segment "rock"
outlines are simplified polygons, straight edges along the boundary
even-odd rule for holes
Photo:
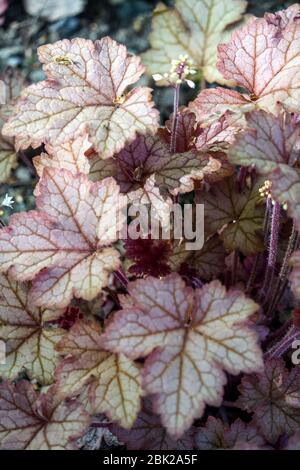
[[[56,21],[62,18],[79,15],[84,9],[86,1],[84,0],[46,0],[42,2],[39,2],[35,0],[24,0],[24,7],[27,13],[33,16],[43,18],[49,21]]]

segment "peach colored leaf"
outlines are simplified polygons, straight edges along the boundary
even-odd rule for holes
[[[172,60],[178,59],[180,55],[188,55],[197,69],[201,71],[204,78],[210,82],[224,83],[225,81],[216,68],[217,54],[217,46],[220,42],[229,39],[233,28],[232,25],[240,20],[246,8],[247,3],[242,0],[221,0],[217,2],[213,0],[176,0],[173,8],[169,8],[161,2],[154,11],[150,39],[151,49],[141,56],[150,74],[169,72]]]
[[[300,130],[299,125],[294,117],[290,114],[283,112],[278,117],[261,110],[257,110],[246,115],[247,125],[247,130],[237,136],[233,145],[229,150],[229,159],[234,164],[245,166],[254,165],[260,174],[268,175],[275,169],[287,165],[293,166],[297,161],[299,155],[300,143]]]
[[[64,401],[55,396],[55,390],[52,386],[47,393],[39,393],[35,391],[33,385],[29,382],[24,380],[15,384],[6,381],[0,384],[0,448],[3,450],[59,450],[74,449],[74,445],[70,441],[81,436],[89,424],[90,419],[88,415],[84,410],[81,404],[75,401]]]
[[[262,238],[262,228],[264,216],[264,210],[263,206],[259,205],[260,197],[258,189],[262,186],[262,180],[258,179],[251,189],[245,187],[243,192],[239,192],[237,187],[235,178],[227,178],[222,182],[212,185],[208,193],[199,193],[197,202],[204,204],[205,218],[205,226],[208,234],[213,234],[219,232],[222,240],[227,251],[239,250],[246,255],[252,254],[263,250],[264,246]]]
[[[117,355],[108,353],[102,349],[100,339],[102,331],[100,326],[92,322],[80,321],[75,324],[58,345],[57,349],[63,354],[68,355],[66,359],[62,361],[57,371],[57,377],[59,384],[59,391],[67,396],[74,396],[87,385],[94,414],[101,413],[107,414],[109,418],[120,423],[123,428],[130,428],[135,420],[140,409],[141,388],[140,383],[140,367],[123,355]]]
[[[206,280],[210,280],[215,277],[224,272],[225,260],[226,253],[222,243],[218,235],[214,235],[207,240],[201,250],[197,251],[189,251],[185,250],[185,243],[176,246],[169,258],[169,263],[174,271],[178,270],[183,263],[195,269],[199,275],[200,278]]]
[[[262,353],[258,346],[256,333],[247,325],[248,318],[257,310],[258,306],[239,291],[226,291],[219,281],[214,281],[195,291],[187,287],[178,274],[172,274],[163,279],[149,278],[129,283],[128,288],[131,300],[123,302],[123,310],[119,311],[108,325],[102,339],[104,347],[116,353],[123,353],[132,359],[147,357],[142,374],[145,394],[155,395],[155,411],[161,415],[162,423],[167,429],[171,437],[178,439],[191,425],[194,419],[203,415],[205,404],[220,406],[226,378],[224,371],[234,374],[241,372],[260,370],[262,366]]]
[[[198,122],[205,122],[209,120],[220,118],[226,110],[230,110],[234,112],[250,111],[254,105],[247,96],[241,94],[237,91],[223,88],[213,88],[209,89],[203,89],[195,100],[189,103],[189,109],[195,113]]]
[[[0,259],[1,271],[10,273],[17,280],[33,280],[29,296],[35,306],[66,307],[74,296],[91,301],[108,283],[110,273],[119,266],[119,255],[116,249],[110,246],[118,237],[118,208],[121,208],[121,200],[118,186],[112,178],[99,183],[91,183],[86,175],[80,174],[75,176],[68,171],[48,168],[39,184],[39,194],[36,201],[39,210],[17,214],[10,218],[10,226],[0,230]]]
[[[234,111],[245,112],[258,108],[277,114],[278,110],[278,103],[282,103],[292,110],[298,111],[300,81],[299,66],[300,57],[299,50],[300,32],[299,7],[295,5],[281,12],[265,15],[265,18],[256,19],[249,22],[241,29],[233,33],[231,40],[228,44],[222,44],[218,46],[219,61],[217,65],[220,71],[227,80],[232,80],[238,85],[248,91],[248,96],[239,92],[222,88],[207,89],[201,92],[194,102],[190,103],[190,108],[201,121],[215,118],[226,110],[230,109]]]
[[[209,416],[205,426],[200,428],[195,437],[197,450],[233,449],[238,442],[258,446],[262,446],[265,444],[265,440],[259,434],[257,429],[254,425],[245,423],[239,419],[233,422],[230,426],[226,425],[220,420],[213,417]]]
[[[160,423],[159,417],[152,412],[152,405],[149,399],[144,399],[143,408],[130,431],[122,429],[115,425],[111,426],[111,431],[117,436],[118,440],[125,443],[128,450],[192,450],[194,446],[193,429],[188,430],[179,440],[175,440],[170,437]]]
[[[292,405],[288,403],[288,397],[297,395],[299,401],[300,379],[298,367],[293,368],[290,372],[287,370],[282,359],[272,359],[266,363],[264,372],[247,376],[243,378],[241,386],[239,387],[241,394],[237,403],[241,408],[254,413],[253,420],[257,427],[268,441],[274,444],[281,435],[291,435],[299,428],[300,420],[300,408]]]
[[[5,342],[6,348],[6,361],[4,365],[0,365],[0,376],[12,379],[16,378],[19,372],[25,370],[30,377],[36,379],[43,385],[51,384],[54,380],[54,372],[59,360],[59,355],[55,350],[55,346],[61,339],[64,333],[64,330],[47,325],[47,321],[58,318],[62,312],[34,307],[29,301],[29,286],[14,281],[4,274],[0,274],[0,338]]]
[[[299,110],[300,84],[300,74],[299,70],[300,58],[300,30],[299,7],[293,6],[282,12],[275,14],[268,14],[265,18],[256,19],[250,22],[241,29],[233,33],[231,40],[228,44],[222,44],[218,46],[218,55],[219,59],[217,66],[225,79],[235,81],[237,85],[248,91],[255,106],[270,112],[276,112],[277,103],[280,102],[295,110]],[[289,17],[289,21],[278,21],[279,17]]]
[[[21,88],[24,83],[24,79],[19,72],[8,70],[7,72],[0,76],[0,183],[8,180],[12,169],[16,168],[17,164],[17,157],[13,138],[5,137],[2,133],[3,126],[12,113],[15,99],[19,96]]]
[[[66,169],[74,174],[79,173],[89,174],[90,168],[88,159],[84,153],[90,149],[91,145],[89,142],[87,134],[84,134],[65,143],[58,145],[51,145],[49,144],[45,146],[46,153],[44,153],[39,156],[33,158],[33,162],[39,177],[42,178],[44,168],[49,168]]]
[[[38,51],[40,61],[43,63],[48,79],[25,89],[12,117],[4,127],[4,133],[9,136],[19,136],[28,147],[32,142],[48,143],[58,145],[69,141],[84,131],[88,132],[91,142],[103,159],[108,158],[123,148],[126,142],[133,140],[137,131],[143,133],[147,131],[154,132],[158,125],[158,113],[153,107],[150,88],[138,87],[125,94],[128,86],[134,84],[140,77],[144,70],[139,58],[128,55],[126,47],[106,37],[94,42],[79,38],[61,41],[40,47]]]
[[[202,128],[195,140],[195,146],[197,150],[203,151],[207,149],[225,149],[234,142],[236,136],[240,131],[243,126],[241,120],[237,115],[227,111],[220,118],[206,126]]]
[[[132,206],[137,206],[141,204],[146,206],[148,210],[148,218],[152,217],[161,224],[161,226],[166,228],[170,226],[170,212],[172,208],[172,198],[168,195],[162,195],[159,188],[156,184],[155,175],[153,175],[147,179],[144,186],[134,191],[130,191],[127,195],[129,202],[132,203]],[[145,221],[148,228],[148,221]],[[143,213],[140,218],[143,219]],[[144,234],[148,236],[148,233]]]
[[[17,160],[16,153],[12,140],[8,138],[4,138],[1,132],[3,123],[0,117],[0,183],[7,181],[10,175],[12,169],[16,168],[17,164]]]

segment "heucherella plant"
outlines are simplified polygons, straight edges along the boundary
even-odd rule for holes
[[[243,16],[247,5],[243,0],[176,0],[173,8],[159,4],[154,13],[149,49],[140,58],[129,53],[126,47],[107,37],[94,41],[78,38],[41,46],[37,52],[47,79],[24,88],[18,100],[15,92],[0,107],[0,182],[8,181],[19,156],[32,160],[35,176],[35,210],[11,214],[8,225],[2,221],[0,231],[0,342],[5,345],[5,360],[0,363],[0,449],[76,449],[83,445],[91,428],[107,427],[127,449],[290,449],[299,447],[300,425],[300,373],[292,353],[299,338],[300,258],[299,243],[300,211],[300,4],[260,18]],[[145,71],[156,84],[170,87],[174,95],[173,112],[163,125],[148,87],[137,83]],[[14,200],[9,191],[0,198],[1,216],[14,210]],[[180,101],[185,86],[195,90],[195,100],[183,105]],[[10,89],[14,77],[8,73],[4,86]],[[33,146],[36,156],[26,151]]]

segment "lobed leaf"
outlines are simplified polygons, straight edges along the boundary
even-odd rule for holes
[[[259,435],[257,428],[254,425],[245,423],[239,419],[235,421],[230,425],[225,425],[222,421],[211,416],[209,416],[205,426],[200,428],[195,437],[197,449],[202,450],[233,449],[239,443],[255,446],[258,448],[264,445],[265,441],[263,437]]]
[[[103,159],[108,158],[123,148],[126,142],[134,139],[137,131],[144,133],[148,130],[153,133],[158,127],[158,112],[153,109],[150,89],[143,87],[136,88],[125,94],[126,89],[140,78],[144,70],[138,57],[129,56],[125,46],[119,44],[107,37],[95,42],[79,38],[59,41],[39,48],[38,53],[48,79],[25,89],[12,117],[3,129],[4,135],[20,137],[23,147],[37,142],[59,145],[69,141],[87,130],[91,142]]]
[[[261,352],[257,344],[257,335],[246,325],[247,319],[257,310],[257,305],[238,291],[231,291],[227,293],[225,289],[217,280],[194,291],[186,286],[178,274],[172,274],[161,280],[149,277],[145,280],[139,280],[128,284],[128,291],[131,297],[122,301],[123,310],[117,313],[106,329],[102,342],[104,347],[116,353],[123,353],[132,359],[146,357],[143,373],[143,388],[146,394],[155,395],[154,409],[161,415],[162,423],[167,429],[171,437],[177,439],[191,426],[193,419],[201,416],[206,404],[217,406],[221,403],[223,386],[227,382],[223,370],[235,374],[241,371],[259,370],[262,366]]]
[[[5,137],[2,132],[3,126],[12,113],[15,100],[19,96],[21,89],[24,84],[24,78],[19,72],[8,70],[4,74],[0,76],[0,183],[6,182],[10,175],[12,169],[15,169],[17,165],[17,156],[13,138]],[[0,25],[1,23],[1,11],[0,13]]]
[[[42,178],[44,169],[49,168],[65,169],[75,174],[78,173],[83,173],[89,175],[90,167],[89,161],[85,154],[90,149],[91,145],[89,142],[87,133],[82,135],[63,144],[53,146],[49,144],[44,147],[47,153],[43,153],[39,156],[33,158],[33,162],[36,170],[39,177]]]
[[[257,180],[252,188],[245,187],[243,192],[239,192],[237,186],[235,178],[228,178],[217,184],[213,185],[208,193],[199,193],[197,202],[204,204],[206,228],[208,234],[212,234],[219,232],[222,240],[227,251],[232,251],[236,249],[247,255],[263,250],[264,246],[262,238],[262,228],[264,216],[264,210],[262,206],[259,206],[260,196],[258,190],[262,184],[262,180]]]
[[[283,111],[277,117],[264,111],[260,110],[251,112],[247,116],[247,123],[248,129],[236,137],[235,144],[229,149],[228,156],[229,160],[234,164],[245,166],[255,165],[256,169],[260,174],[268,176],[268,180],[272,183],[271,190],[273,198],[282,204],[287,204],[289,214],[294,220],[298,227],[298,220],[299,206],[300,199],[298,186],[299,176],[297,169],[300,145],[300,130],[298,120],[298,116]]]
[[[293,115],[283,112],[278,117],[261,110],[257,110],[246,115],[248,129],[241,133],[236,137],[235,142],[229,151],[229,159],[234,164],[245,166],[255,165],[260,174],[268,175],[277,168],[281,169],[285,165],[293,166],[297,161],[299,153],[300,143],[300,129],[296,119]]]
[[[234,32],[229,43],[218,45],[218,60],[217,67],[225,79],[234,81],[236,85],[247,91],[248,96],[235,91],[218,88],[201,92],[197,100],[198,112],[203,112],[211,116],[218,112],[223,112],[227,109],[235,109],[239,107],[241,111],[249,111],[255,108],[259,108],[277,114],[277,104],[282,103],[291,110],[299,111],[300,83],[300,74],[299,70],[300,56],[299,50],[300,34],[299,5],[293,5],[287,9],[273,14],[268,14],[263,18],[257,18],[249,22],[242,28]]]
[[[214,235],[207,240],[206,240],[201,250],[197,251],[186,251],[184,242],[175,246],[172,253],[169,258],[169,263],[173,271],[179,270],[183,263],[196,270],[200,278],[205,280],[209,280],[221,274],[224,270],[226,253],[223,244],[218,235]]]
[[[39,194],[37,198],[37,206],[39,210],[17,214],[10,218],[10,226],[0,230],[0,248],[1,272],[9,272],[15,280],[33,280],[29,296],[34,305],[55,308],[68,306],[73,296],[91,300],[108,284],[110,273],[119,266],[119,255],[116,249],[108,245],[117,240],[120,221],[113,215],[116,208],[121,208],[121,200],[119,196],[119,188],[112,178],[99,183],[91,183],[85,175],[79,174],[75,176],[66,170],[58,170],[50,168],[44,171],[44,176],[39,184]]]
[[[114,176],[119,185],[122,192],[127,192],[137,191],[138,197],[142,197],[141,195],[149,185],[149,179],[155,181],[155,186],[169,191],[173,194],[188,192],[192,191],[194,187],[194,181],[211,180],[218,180],[232,173],[232,167],[223,154],[216,152],[208,152],[192,150],[181,153],[172,154],[165,142],[163,142],[159,136],[144,135],[138,135],[134,142],[125,146],[125,148],[113,158],[104,162],[97,156],[92,159],[90,174],[93,181],[97,181],[107,176]]]
[[[59,360],[59,355],[55,350],[55,346],[61,339],[64,333],[64,330],[46,325],[48,321],[59,317],[62,312],[53,310],[44,309],[32,306],[29,300],[29,286],[14,281],[8,276],[4,274],[0,274],[0,338],[5,341],[6,349],[6,360],[5,365],[0,365],[0,376],[11,379],[15,379],[22,370],[25,370],[30,377],[35,379],[45,385],[53,383],[54,377],[54,372]]]
[[[158,5],[154,12],[150,37],[151,49],[141,56],[150,74],[169,72],[172,60],[177,59],[181,55],[188,55],[197,69],[201,70],[203,76],[207,81],[223,83],[225,82],[216,68],[217,54],[217,46],[220,42],[230,38],[232,24],[240,21],[248,3],[242,0],[222,0],[217,2],[213,0],[176,0],[173,8],[169,8],[162,3]]]
[[[47,393],[39,393],[35,391],[33,385],[29,382],[24,380],[15,384],[7,381],[0,384],[0,448],[3,450],[59,450],[74,449],[74,445],[70,441],[80,437],[88,426],[90,420],[88,415],[84,410],[81,404],[75,401],[61,401],[55,394],[55,390],[52,386]]]
[[[123,355],[117,355],[108,353],[102,349],[100,338],[102,332],[100,326],[94,322],[82,321],[77,322],[60,342],[57,347],[61,354],[68,355],[59,366],[56,374],[59,385],[59,391],[66,396],[78,395],[81,390],[87,387],[87,391],[94,414],[105,413],[111,420],[119,422],[123,428],[130,428],[135,420],[140,409],[141,383],[139,366]]]
[[[241,394],[237,403],[241,408],[254,413],[253,418],[254,422],[268,442],[275,444],[278,439],[281,435],[291,436],[299,427],[300,417],[300,410],[299,406],[292,406],[297,396],[299,404],[299,372],[296,366],[289,372],[285,367],[282,359],[272,359],[266,363],[264,372],[247,376],[243,378],[240,388]]]

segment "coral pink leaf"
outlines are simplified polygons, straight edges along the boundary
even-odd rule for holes
[[[206,404],[217,406],[221,403],[223,387],[226,382],[225,370],[234,374],[244,371],[260,370],[262,366],[262,355],[257,343],[257,336],[247,324],[247,319],[257,310],[257,305],[238,291],[227,291],[217,280],[195,291],[187,287],[178,274],[172,274],[163,279],[149,278],[131,283],[127,286],[131,301],[123,303],[124,309],[117,313],[107,328],[103,336],[103,346],[112,351],[122,353],[132,358],[147,357],[143,371],[143,388],[147,394],[155,395],[154,408],[161,415],[162,423],[172,437],[177,439],[191,426],[193,419],[202,415]]]
[[[269,14],[263,19],[255,19],[242,28],[234,32],[229,43],[218,45],[218,51],[219,61],[217,65],[220,71],[226,79],[235,81],[237,85],[247,90],[256,106],[271,112],[275,112],[277,103],[281,102],[293,109],[299,110],[300,85],[300,73],[299,69],[300,57],[299,45],[300,39],[300,30],[299,7],[293,6],[285,11],[275,14]],[[279,21],[278,18],[289,18],[288,21],[284,20]]]
[[[198,121],[202,123],[209,119],[220,117],[226,110],[239,111],[251,109],[253,106],[249,98],[237,92],[238,91],[217,87],[219,88],[207,89],[203,90],[194,101],[189,103],[189,108],[196,116]]]
[[[158,124],[158,112],[154,110],[151,98],[151,90],[145,87],[138,87],[125,94],[126,89],[140,78],[144,70],[139,58],[128,55],[126,47],[106,37],[94,42],[84,39],[64,40],[40,47],[38,51],[40,60],[49,79],[25,89],[12,117],[5,126],[4,133],[10,136],[19,136],[28,147],[33,141],[55,145],[64,143],[86,130],[95,149],[100,152],[102,158],[108,158],[123,148],[126,142],[134,139],[136,132],[156,131]]]
[[[0,230],[0,249],[1,271],[5,272],[9,270],[16,280],[33,280],[30,297],[36,306],[59,307],[66,307],[73,296],[91,300],[107,285],[110,273],[119,266],[119,255],[115,248],[108,246],[118,238],[118,209],[121,203],[118,186],[112,178],[99,183],[91,183],[86,175],[80,174],[76,176],[66,170],[49,169],[44,170],[44,176],[39,184],[40,193],[37,199],[38,211],[16,214],[11,219],[10,226]]]
[[[38,394],[34,389],[32,384],[24,380],[15,384],[8,382],[3,382],[0,386],[0,448],[3,450],[57,450],[74,449],[74,443],[69,442],[81,436],[89,425],[90,419],[88,415],[84,410],[81,404],[75,401],[65,401],[56,396],[53,387],[46,393]]]
[[[203,151],[207,149],[216,148],[224,148],[228,147],[228,144],[232,144],[234,141],[236,136],[240,131],[243,126],[240,118],[234,114],[227,111],[217,120],[202,128],[195,140],[195,146],[197,150]]]
[[[87,134],[84,134],[63,144],[57,145],[51,145],[49,144],[45,146],[46,152],[39,156],[34,157],[33,161],[38,175],[41,179],[43,175],[43,170],[48,167],[60,169],[66,169],[75,174],[80,173],[89,174],[90,168],[89,161],[85,154],[90,149],[91,145],[89,142]]]

